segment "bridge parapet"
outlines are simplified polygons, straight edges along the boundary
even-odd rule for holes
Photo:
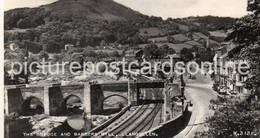
[[[118,93],[124,92],[123,96],[126,96],[127,92],[127,97],[129,104],[127,105],[137,105],[140,100],[140,95],[141,89],[152,88],[160,88],[164,89],[164,85],[165,85],[163,81],[153,81],[139,82],[131,81],[129,82],[122,82],[108,83],[94,84],[84,83],[72,85],[66,85],[64,86],[59,84],[51,85],[53,84],[42,86],[31,86],[27,85],[21,86],[5,87],[5,110],[6,114],[13,112],[22,113],[21,108],[21,104],[30,97],[34,97],[38,99],[43,103],[44,113],[50,115],[61,115],[61,107],[67,99],[71,96],[75,96],[79,98],[83,105],[86,112],[90,114],[97,114],[102,112],[104,99],[105,99],[109,96],[115,96],[112,94],[108,94],[104,95],[103,91],[108,91],[115,92],[115,94],[120,94]]]

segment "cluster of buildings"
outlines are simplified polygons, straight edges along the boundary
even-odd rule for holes
[[[245,88],[245,84],[246,80],[250,77],[250,74],[242,74],[238,72],[238,66],[240,65],[244,65],[242,64],[247,62],[247,61],[240,57],[232,57],[232,59],[229,55],[231,50],[235,48],[236,46],[233,42],[228,42],[223,45],[219,48],[215,50],[215,56],[213,60],[213,67],[216,67],[213,77],[214,82],[213,89],[220,93],[220,94],[231,95],[235,96],[236,95],[241,95],[245,96],[251,93],[250,92],[249,90]]]

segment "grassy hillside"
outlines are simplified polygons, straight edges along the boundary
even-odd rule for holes
[[[113,1],[114,0],[60,0],[58,1],[48,5],[44,5],[43,7],[46,11],[50,11],[53,15],[60,16],[72,16],[85,17],[98,19],[113,20],[129,20],[142,19],[142,15],[141,14]]]

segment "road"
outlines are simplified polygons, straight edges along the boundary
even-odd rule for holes
[[[217,98],[217,93],[212,90],[212,86],[213,82],[211,80],[209,76],[202,75],[198,73],[196,76],[196,80],[187,80],[186,78],[186,85],[185,94],[186,98],[192,102],[193,106],[191,107],[192,113],[192,114],[191,118],[187,127],[177,135],[176,134],[175,138],[190,138],[194,137],[196,132],[201,132],[206,129],[207,129],[204,125],[205,120],[208,116],[213,114],[213,111],[209,110],[209,108],[210,100],[213,99]]]

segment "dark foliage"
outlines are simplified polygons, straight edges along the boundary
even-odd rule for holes
[[[43,8],[18,8],[20,9],[15,9],[7,11],[4,14],[4,27],[5,29],[20,28],[34,28],[41,25],[45,24],[45,17],[46,17],[51,14],[50,13],[45,11]]]

